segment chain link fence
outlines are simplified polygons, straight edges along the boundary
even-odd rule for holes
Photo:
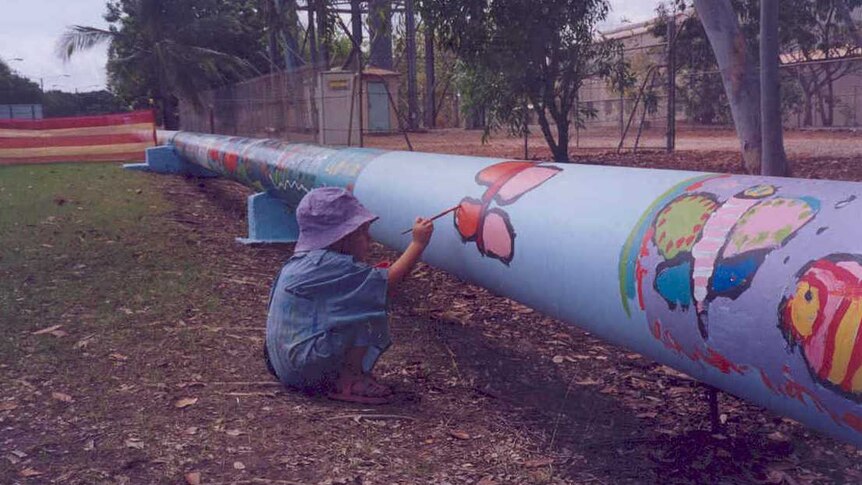
[[[382,88],[369,84],[373,77],[341,89],[327,77],[332,71],[324,72],[308,67],[291,73],[279,72],[202,93],[197,101],[180,100],[181,127],[185,130],[304,141],[333,143],[333,138],[356,145],[367,135],[400,135],[407,127],[406,77],[396,72],[387,73],[393,79]],[[583,124],[572,130],[570,147],[592,149],[658,150],[672,146],[677,127],[684,130],[725,130],[734,126],[719,71],[694,71],[683,66],[675,71],[675,92],[670,91],[667,45],[645,28],[617,38],[623,46],[620,57],[621,74],[586,80],[580,90],[577,108],[582,115]],[[862,126],[862,58],[848,59],[823,59],[804,62],[785,58],[781,69],[784,121],[787,129],[847,129]],[[460,99],[450,78],[439,84],[435,106],[436,128],[481,128],[474,114],[461,113]],[[418,104],[420,108],[419,119],[424,119],[424,92],[420,83]],[[438,76],[451,76],[451,72],[442,72]],[[530,131],[539,132],[535,124]],[[395,70],[403,68],[396,62]]]

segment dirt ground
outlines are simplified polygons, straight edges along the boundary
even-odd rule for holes
[[[482,132],[457,129],[447,129],[416,133],[409,133],[408,137],[417,151],[485,156],[524,157],[523,138],[510,137],[502,133],[495,134],[485,144],[481,144]],[[785,147],[790,159],[827,158],[843,159],[857,157],[862,153],[862,131],[789,131],[785,131]],[[700,155],[713,152],[739,152],[739,144],[734,131],[726,129],[693,129],[682,126],[677,133],[676,147],[679,153]],[[579,137],[573,133],[570,142],[570,152],[575,158],[615,150],[619,142],[619,133],[618,129],[597,127],[582,131]],[[366,134],[365,141],[367,146],[407,151],[408,147],[403,135],[374,136]],[[550,159],[550,152],[537,127],[533,127],[528,143],[528,158]],[[663,130],[649,130],[642,139],[640,146],[648,151],[663,150],[666,144]],[[626,145],[627,149],[633,145],[633,137],[629,136]]]
[[[382,380],[397,387],[397,402],[369,409],[285,391],[264,370],[261,349],[269,284],[291,248],[250,248],[237,245],[233,238],[245,234],[246,189],[229,181],[141,175],[142,190],[163,193],[169,208],[146,221],[171,237],[162,253],[192,251],[189,261],[218,277],[184,298],[182,307],[168,315],[148,310],[159,305],[158,295],[129,303],[108,302],[124,318],[90,336],[75,325],[110,295],[94,293],[68,304],[72,309],[60,320],[44,320],[38,329],[63,321],[67,335],[3,329],[26,354],[15,362],[0,358],[0,483],[181,483],[338,484],[719,483],[857,483],[862,481],[862,451],[727,395],[719,394],[722,428],[715,434],[710,428],[704,388],[684,375],[515,303],[422,265],[393,300],[391,325],[395,344],[377,367]],[[736,172],[735,154],[706,152],[619,157],[613,154],[589,154],[592,162]],[[795,174],[862,181],[862,169],[844,159],[819,158],[798,161]],[[79,275],[99,267],[80,253],[71,269]],[[22,315],[40,315],[45,310],[22,300]],[[61,364],[38,360],[46,352],[63,353]],[[26,286],[32,277],[22,274],[0,274]],[[376,246],[374,258],[391,260],[396,255]],[[146,227],[127,238],[146,245]],[[203,295],[220,303],[208,306]]]

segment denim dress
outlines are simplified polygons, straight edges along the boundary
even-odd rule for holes
[[[343,365],[346,352],[353,347],[368,347],[363,362],[364,371],[370,372],[379,357],[391,344],[389,333],[386,303],[388,270],[374,267],[355,261],[352,256],[328,250],[314,250],[296,254],[284,265],[272,289],[266,331],[266,351],[273,368],[280,381],[287,386],[299,388],[316,389],[330,385]]]

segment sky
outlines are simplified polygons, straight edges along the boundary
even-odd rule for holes
[[[102,17],[105,11],[105,0],[0,0],[0,56],[12,69],[36,82],[42,82],[45,90],[57,89],[70,92],[86,92],[104,88],[106,83],[105,66],[107,55],[107,48],[104,44],[84,53],[77,54],[68,62],[64,63],[56,54],[56,42],[68,25],[82,25],[106,28],[107,24]],[[607,22],[602,27],[611,28],[619,25],[625,21],[636,22],[647,20],[653,16],[658,0],[610,0],[612,11]]]

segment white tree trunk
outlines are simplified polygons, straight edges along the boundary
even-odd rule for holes
[[[694,4],[714,52],[722,75],[723,84],[730,103],[735,126],[741,145],[746,170],[750,173],[760,173],[762,143],[760,105],[760,87],[755,64],[748,54],[745,39],[740,29],[738,18],[731,5],[730,0],[694,0]]]

